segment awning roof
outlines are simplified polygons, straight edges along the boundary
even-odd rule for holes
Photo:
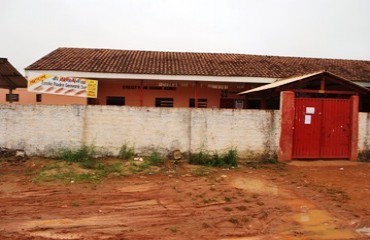
[[[241,95],[264,91],[280,87],[283,87],[290,84],[294,83],[316,76],[324,74],[334,77],[341,80],[342,81],[348,86],[355,89],[360,92],[370,92],[370,90],[366,88],[352,82],[348,80],[338,76],[326,71],[318,71],[311,73],[307,74],[298,76],[295,76],[288,78],[280,80],[277,80],[269,84],[268,84],[252,89],[239,93],[237,94]]]
[[[10,64],[6,58],[0,58],[0,88],[11,89],[22,88],[26,88],[27,86],[27,80]]]

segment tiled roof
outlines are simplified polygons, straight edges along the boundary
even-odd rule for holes
[[[349,80],[366,81],[370,81],[370,61],[331,59],[292,57],[268,56],[237,54],[211,53],[171,52],[127,50],[97,49],[79,48],[58,48],[26,68],[26,70],[55,70],[89,72],[120,73],[143,74],[184,75],[217,76],[237,76],[254,77],[285,78],[294,75],[304,74],[310,72],[325,70]]]
[[[21,88],[27,87],[27,81],[14,67],[6,58],[0,58],[0,88],[12,89]]]

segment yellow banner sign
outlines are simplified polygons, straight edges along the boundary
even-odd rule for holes
[[[53,94],[69,96],[82,97],[93,98],[97,98],[98,81],[94,80],[79,78],[69,77],[55,76],[48,74],[43,74],[32,79],[28,80],[28,91],[33,92],[45,94]]]

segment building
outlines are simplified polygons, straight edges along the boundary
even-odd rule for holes
[[[165,107],[185,107],[271,109],[279,109],[279,99],[268,101],[252,95],[239,95],[239,93],[273,82],[278,79],[325,70],[362,86],[370,87],[370,61],[289,57],[248,55],[242,54],[170,52],[75,48],[58,48],[26,68],[26,77],[31,78],[44,73],[55,75],[94,79],[98,80],[98,97],[93,99],[30,93],[21,88],[16,94],[20,94],[18,103],[57,104],[90,104]],[[369,105],[368,97],[360,97],[360,106]],[[5,100],[1,98],[0,103]]]
[[[6,58],[0,58],[0,90],[4,93],[4,97],[3,101],[8,102],[18,101],[18,95],[14,95],[12,94],[15,89],[19,88],[23,88],[27,87],[27,81],[9,62]]]

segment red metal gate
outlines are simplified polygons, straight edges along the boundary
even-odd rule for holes
[[[293,158],[321,158],[325,159],[332,158],[350,158],[351,136],[351,119],[352,105],[350,99],[329,99],[307,98],[295,98],[295,116],[293,142]]]

